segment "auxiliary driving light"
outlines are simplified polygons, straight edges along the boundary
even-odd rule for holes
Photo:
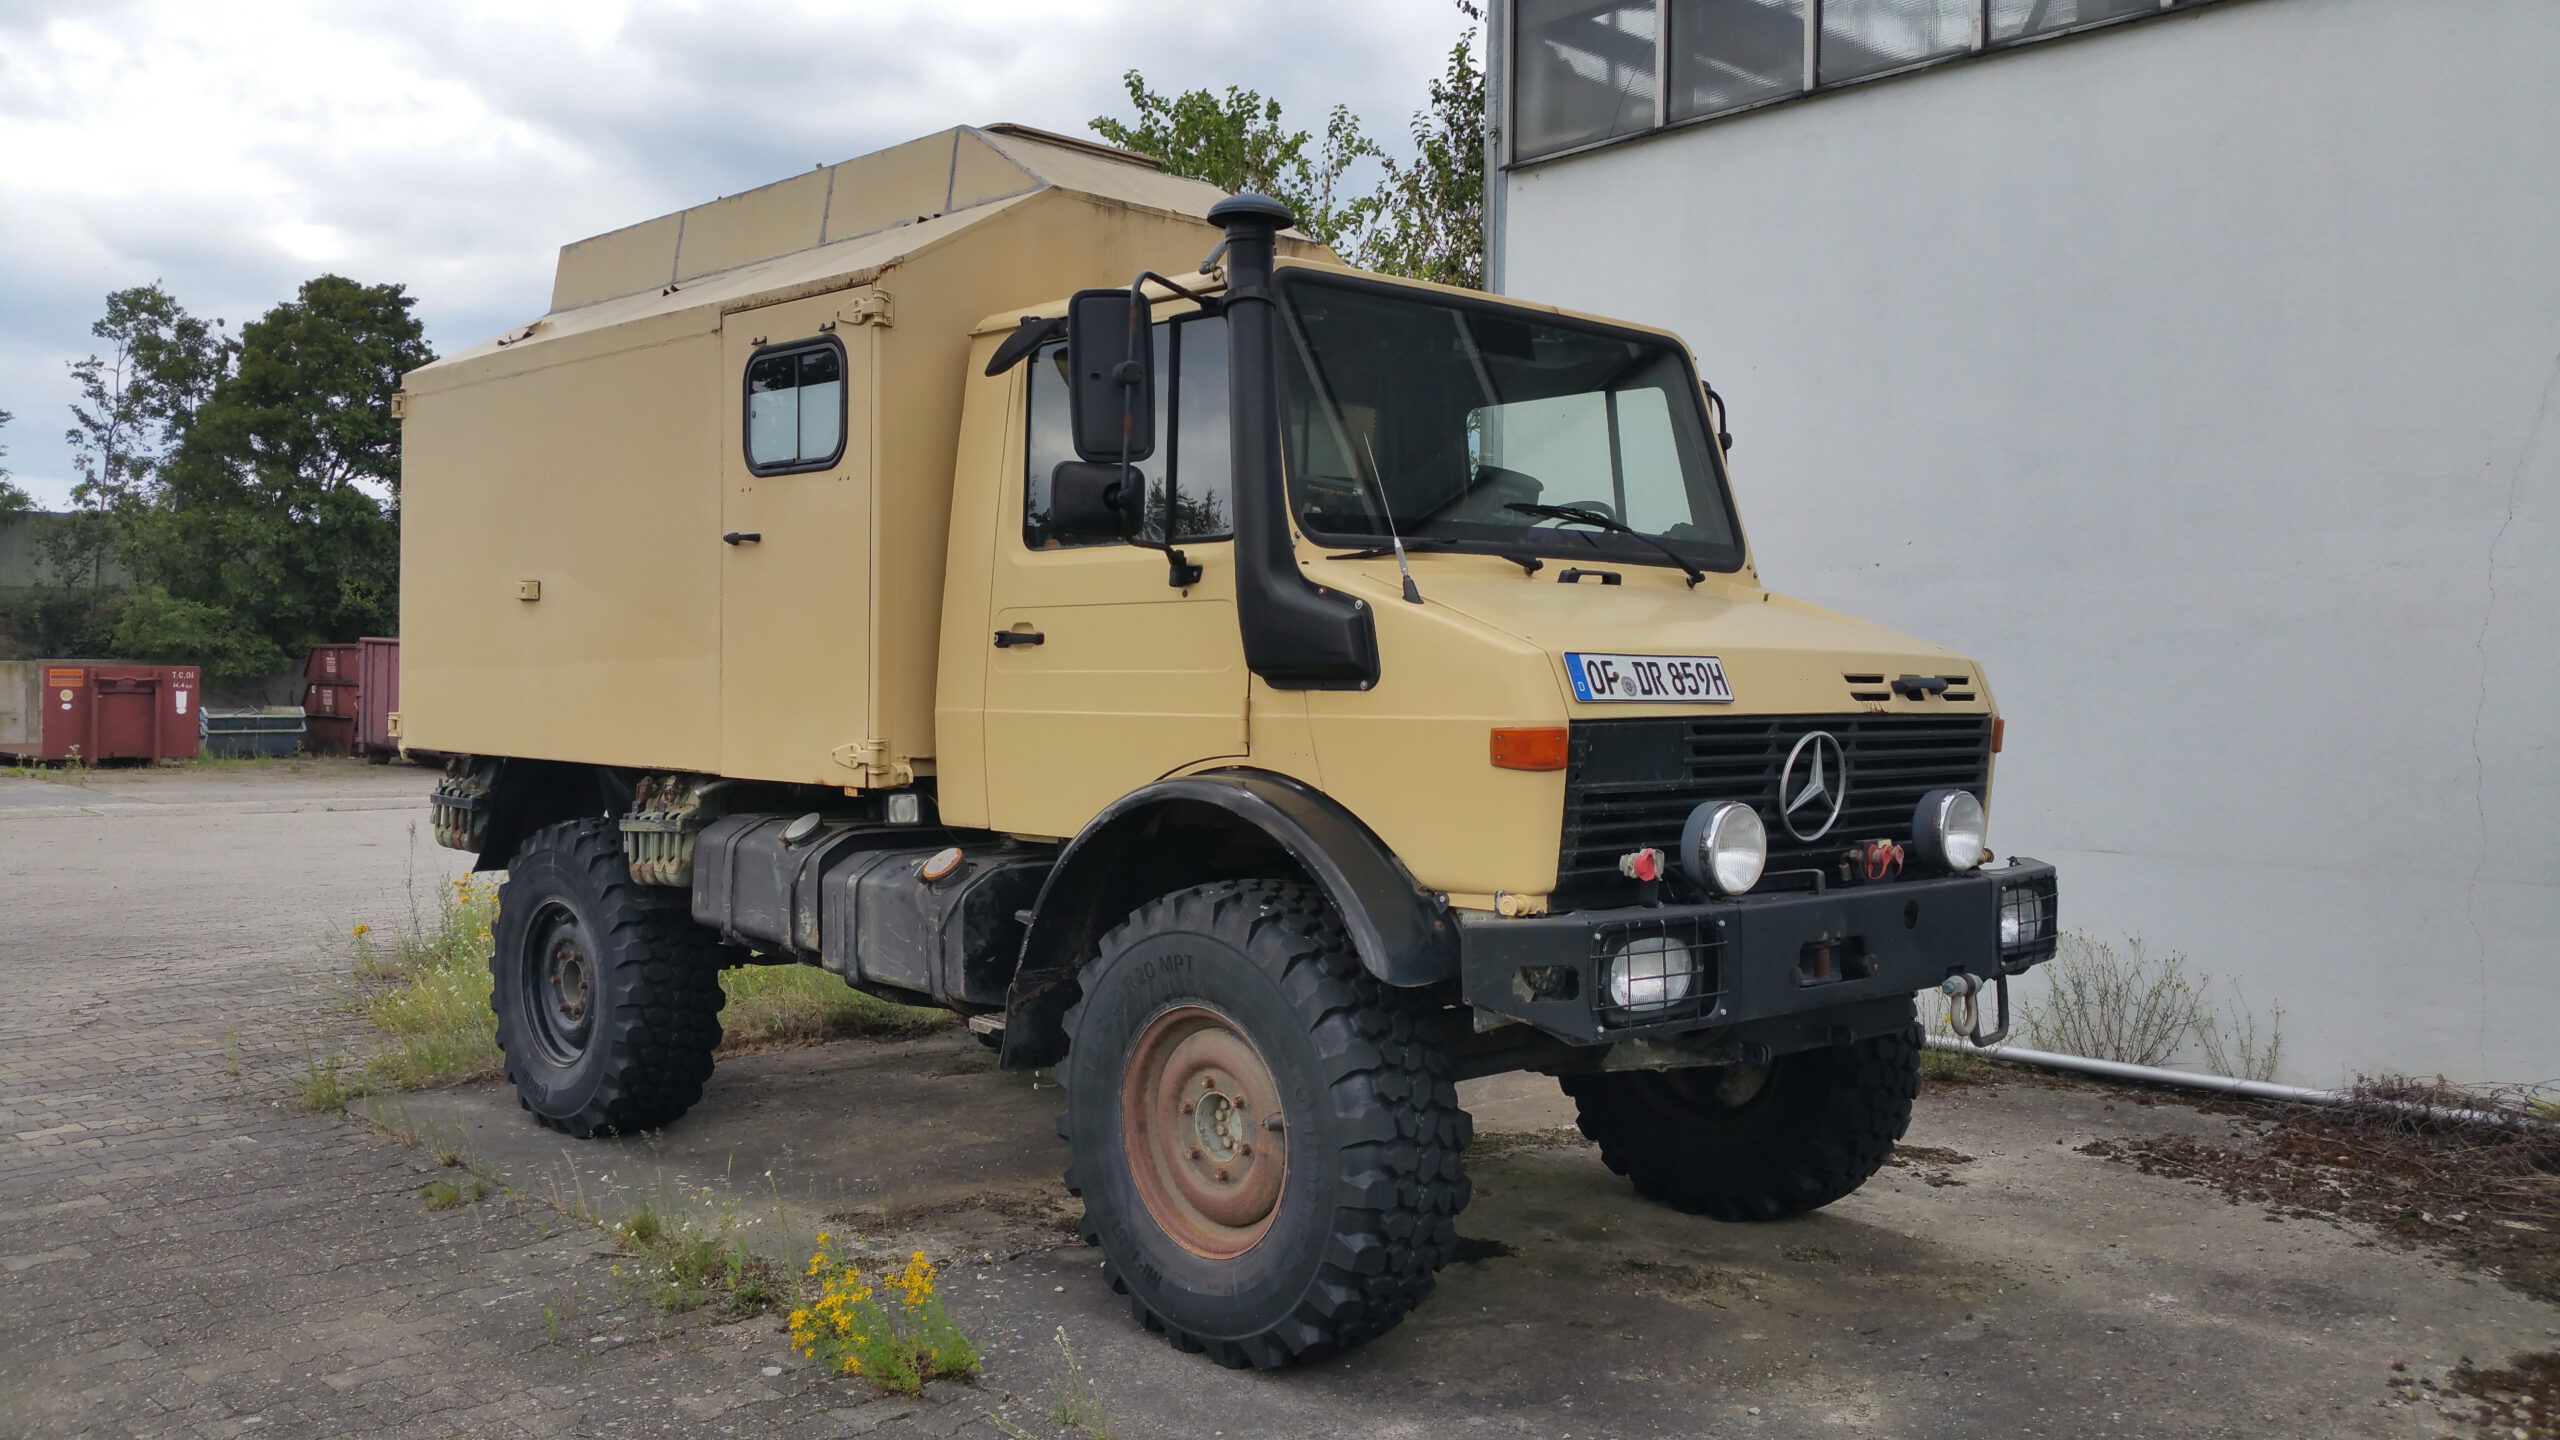
[[[1636,1014],[1666,1010],[1688,999],[1696,989],[1699,970],[1697,958],[1690,946],[1666,934],[1645,934],[1634,937],[1612,955],[1606,969],[1605,992],[1612,1008]]]
[[[1735,801],[1707,802],[1696,807],[1685,822],[1681,848],[1681,864],[1693,881],[1719,895],[1734,896],[1748,892],[1762,876],[1769,848],[1764,824],[1751,805]]]
[[[1956,873],[1971,870],[1981,862],[1987,826],[1984,809],[1976,796],[1961,789],[1939,789],[1924,794],[1916,808],[1912,825],[1913,850],[1930,864]]]

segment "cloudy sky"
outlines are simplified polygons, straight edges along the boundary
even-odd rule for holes
[[[408,284],[439,350],[470,343],[542,311],[558,244],[957,124],[1009,120],[1081,135],[1090,116],[1126,112],[1118,75],[1137,67],[1160,89],[1243,84],[1281,98],[1294,124],[1317,129],[1326,107],[1350,104],[1374,136],[1397,139],[1463,21],[1448,0],[835,0],[701,0],[335,0],[0,0],[0,410],[14,412],[0,465],[44,504],[60,505],[69,491],[67,363],[91,352],[89,329],[108,290],[160,280],[192,311],[240,325],[321,272]]]

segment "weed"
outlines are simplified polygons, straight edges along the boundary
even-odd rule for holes
[[[2263,1034],[2236,980],[2229,980],[2233,1003],[2230,1015],[2214,1000],[2214,982],[2191,971],[2183,954],[2151,957],[2139,936],[2128,939],[2121,949],[2080,934],[2064,934],[2055,960],[2043,968],[2047,988],[2042,999],[2021,1004],[2019,1031],[2030,1047],[2150,1066],[2164,1065],[2193,1046],[2215,1073],[2250,1079],[2272,1079],[2282,1054],[2282,1005],[2276,1005]]]
[[[2152,959],[2138,936],[2127,941],[2122,951],[2083,935],[2065,934],[2055,959],[2044,968],[2048,984],[2045,998],[2022,1006],[2021,1029],[2032,1047],[2156,1067],[2185,1046],[2205,1016],[2181,954]]]
[[[225,1040],[228,1074],[236,1080],[242,1076],[243,1068],[238,1033],[236,1027],[228,1027]]]
[[[786,1298],[781,1274],[771,1263],[751,1253],[742,1238],[733,1233],[733,1217],[725,1218],[716,1233],[702,1234],[646,1203],[611,1229],[638,1263],[630,1272],[617,1264],[613,1271],[631,1289],[663,1312],[678,1313],[716,1305],[727,1314],[739,1316],[759,1313]]]
[[[461,1183],[441,1179],[431,1182],[422,1188],[421,1195],[425,1208],[432,1212],[452,1209],[484,1199],[489,1192],[485,1181],[473,1176],[467,1182]]]
[[[914,1394],[926,1378],[970,1376],[979,1368],[981,1353],[950,1318],[935,1287],[936,1269],[921,1250],[913,1253],[905,1266],[872,1282],[857,1262],[835,1255],[832,1236],[822,1232],[805,1274],[820,1285],[819,1298],[789,1315],[793,1349],[843,1374],[864,1376],[885,1391]]]
[[[2231,983],[2237,1005],[2236,1018],[2227,1019],[2215,1013],[2198,1026],[2197,1038],[2209,1068],[2216,1074],[2261,1081],[2272,1080],[2281,1061],[2283,1006],[2275,1004],[2264,1038],[2260,1036],[2255,1013],[2248,1007],[2236,980]]]
[[[549,1338],[556,1341],[560,1336],[562,1327],[562,1317],[555,1307],[547,1305],[542,1309],[546,1333]]]
[[[322,1057],[315,1054],[307,1057],[304,1071],[297,1082],[295,1098],[301,1109],[316,1112],[343,1112],[348,1101],[364,1092],[344,1075],[344,1060],[337,1056]]]
[[[1061,1326],[1055,1331],[1055,1343],[1063,1359],[1064,1371],[1054,1389],[1055,1398],[1049,1413],[1052,1420],[1064,1427],[1082,1430],[1094,1440],[1118,1440],[1100,1400],[1098,1388],[1077,1359],[1065,1328]]]

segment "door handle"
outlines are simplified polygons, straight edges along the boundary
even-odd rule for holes
[[[760,543],[761,535],[757,532],[728,532],[721,537],[724,543],[734,546],[745,544]]]
[[[1015,631],[1008,630],[994,632],[994,645],[998,648],[1009,648],[1026,645],[1040,645],[1046,642],[1044,633],[1033,631]]]

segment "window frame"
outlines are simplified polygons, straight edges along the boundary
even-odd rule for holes
[[[1693,393],[1699,397],[1703,462],[1733,537],[1731,557],[1696,553],[1707,548],[1692,541],[1686,554],[1700,569],[1713,574],[1743,574],[1752,564],[1749,538],[1742,521],[1694,359],[1686,345],[1661,333],[1505,301],[1501,296],[1471,292],[1445,293],[1360,275],[1285,265],[1274,274],[1273,288],[1281,300],[1285,345],[1304,346],[1293,292],[1301,287],[1339,289],[1506,317],[1527,317],[1536,323],[1659,348],[1673,356]],[[1517,541],[1456,540],[1449,548],[1466,554],[1518,551],[1561,561],[1592,559],[1637,565],[1666,565],[1662,552],[1629,537],[1598,530],[1549,530],[1525,527]],[[1298,454],[1283,434],[1284,485],[1290,522],[1312,543],[1322,547],[1371,548],[1387,536],[1323,531],[1308,522]],[[1571,535],[1580,543],[1569,545],[1549,535]],[[1286,390],[1274,400],[1287,410]]]
[[[740,369],[740,454],[748,472],[758,478],[825,471],[840,465],[849,441],[849,414],[851,366],[846,348],[839,338],[828,333],[755,347]],[[833,350],[839,367],[837,434],[834,450],[821,460],[795,459],[785,463],[759,465],[752,450],[752,373],[759,362],[783,354],[795,355],[822,349]]]
[[[1224,309],[1195,308],[1149,323],[1166,327],[1166,365],[1157,387],[1157,401],[1165,435],[1159,456],[1178,496],[1184,492],[1181,485],[1182,418],[1179,397],[1182,391],[1181,327],[1192,322],[1226,319]],[[1033,407],[1037,386],[1031,374],[1044,355],[1067,343],[1061,338],[1037,345],[1020,367],[1024,372],[1022,418],[1019,431],[1024,449],[1017,493],[1022,503],[1021,523],[1015,527],[1028,553],[1039,554],[1137,544],[1134,540],[1111,537],[1078,537],[1072,541],[1053,536],[1057,544],[1034,544],[1029,526],[1031,513],[1031,466],[1034,425]],[[1217,533],[1173,536],[1167,543],[1178,546],[1226,543],[1235,539],[1232,456],[1229,457],[1227,525]]]
[[[1991,0],[1966,0],[1973,25],[1970,45],[1846,77],[1826,79],[1820,75],[1824,0],[1804,0],[1803,73],[1796,88],[1747,100],[1721,109],[1674,117],[1669,114],[1673,0],[1649,0],[1655,9],[1654,116],[1652,124],[1622,135],[1613,135],[1531,153],[1523,153],[1516,116],[1528,52],[1522,43],[1520,6],[1513,0],[1499,0],[1501,72],[1494,80],[1501,92],[1496,103],[1506,123],[1499,139],[1499,170],[1506,171],[1554,162],[1610,146],[1632,143],[1669,131],[1722,120],[1924,70],[1966,62],[2218,6],[2232,0],[2157,0],[2157,8],[2002,37],[1992,33]]]

